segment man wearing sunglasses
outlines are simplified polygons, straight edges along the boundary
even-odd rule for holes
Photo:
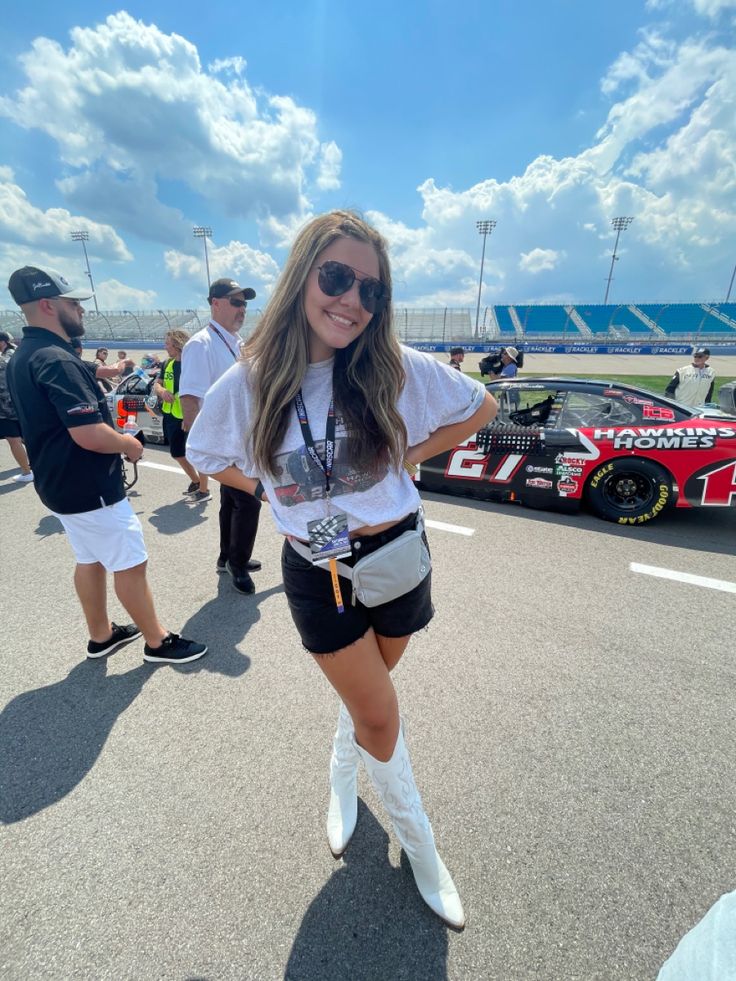
[[[245,320],[247,303],[257,295],[252,288],[244,288],[231,278],[221,278],[211,284],[208,297],[212,316],[207,326],[192,337],[182,350],[182,365],[179,392],[183,416],[182,428],[186,433],[191,428],[209,389],[240,358],[240,339],[238,334]],[[251,495],[239,490],[220,485],[220,550],[215,569],[219,573],[229,572],[237,591],[248,594],[256,591],[250,573],[261,569],[261,563],[251,558],[257,532],[261,502]]]
[[[715,371],[707,362],[710,356],[710,350],[706,347],[695,346],[692,351],[692,363],[683,367],[675,372],[666,389],[665,393],[681,403],[693,407],[698,406],[711,401],[714,387]]]

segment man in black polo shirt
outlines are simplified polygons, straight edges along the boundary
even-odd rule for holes
[[[185,663],[205,655],[207,647],[166,631],[158,621],[146,576],[147,555],[140,524],[124,492],[121,456],[137,462],[143,447],[134,436],[116,433],[106,402],[96,383],[93,368],[84,364],[74,352],[70,339],[84,335],[82,300],[90,298],[89,292],[74,290],[60,274],[28,265],[13,272],[7,287],[26,318],[23,341],[8,368],[8,384],[34,472],[36,489],[42,501],[61,520],[77,560],[74,583],[89,629],[88,657],[102,657],[144,634],[144,659],[152,662]],[[113,573],[117,597],[135,622],[121,627],[111,622],[106,611],[106,572]]]

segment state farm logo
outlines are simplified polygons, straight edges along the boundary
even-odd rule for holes
[[[525,469],[527,473],[534,474],[532,473],[542,474],[546,474],[551,475],[553,472],[553,468],[541,466],[527,465]]]

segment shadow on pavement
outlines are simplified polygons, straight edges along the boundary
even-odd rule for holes
[[[59,519],[55,515],[47,514],[39,520],[38,525],[34,531],[34,533],[43,539],[55,534],[64,534],[64,529]]]
[[[260,619],[260,603],[283,591],[283,584],[249,595],[240,594],[234,588],[229,575],[219,575],[217,596],[207,602],[180,628],[173,628],[185,637],[206,643],[209,649],[207,655],[198,661],[176,667],[177,672],[194,674],[198,671],[208,671],[230,677],[239,677],[247,671],[251,662],[249,657],[238,650],[250,628]]]
[[[61,800],[77,786],[91,769],[100,753],[116,720],[132,703],[154,672],[170,665],[143,663],[122,675],[107,676],[106,661],[86,660],[75,666],[63,680],[22,694],[11,700],[0,715],[0,823],[10,824],[22,820]],[[207,643],[209,651],[200,661],[174,667],[178,673],[193,673],[204,670],[234,678],[244,675],[252,661],[237,649],[251,626],[260,618],[259,603],[283,589],[282,585],[248,597],[233,591],[229,577],[220,577],[218,596],[207,603],[182,626],[172,628],[184,636]]]
[[[207,505],[192,505],[184,498],[173,503],[163,505],[155,509],[147,519],[161,534],[176,534],[193,528],[207,521],[208,517],[205,511]]]
[[[0,496],[25,488],[32,487],[32,484],[11,481],[6,484],[0,486]]]
[[[0,821],[7,824],[23,820],[63,798],[76,787],[93,766],[116,720],[132,703],[152,673],[145,663],[124,674],[107,677],[105,662],[86,660],[74,667],[62,681],[22,694],[11,700],[0,715]]]
[[[394,981],[447,981],[448,928],[426,907],[416,888],[408,860],[402,851],[400,869],[393,868],[388,861],[388,835],[361,800],[355,834],[336,871],[309,907],[292,946],[284,977],[286,981],[336,981],[384,978]]]

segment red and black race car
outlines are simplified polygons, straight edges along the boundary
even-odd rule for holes
[[[717,410],[695,410],[648,391],[613,382],[547,377],[524,378],[519,380],[497,381],[485,386],[499,400],[499,412],[493,423],[454,449],[423,462],[417,479],[425,490],[489,500],[514,500],[533,507],[572,511],[585,502],[599,517],[622,524],[641,524],[652,520],[669,507],[736,507],[736,405],[732,414]]]

